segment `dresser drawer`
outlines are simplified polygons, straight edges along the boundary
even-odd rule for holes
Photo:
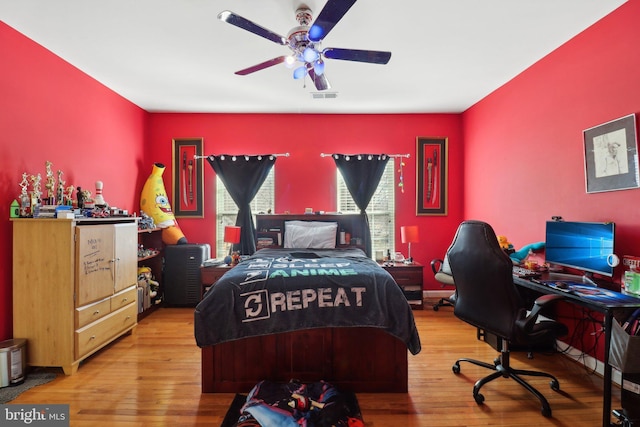
[[[122,291],[116,294],[111,297],[111,311],[115,311],[127,305],[132,303],[137,302],[137,287],[133,286]]]
[[[79,359],[108,342],[125,330],[135,325],[137,320],[137,304],[131,304],[114,312],[89,325],[75,331],[75,358]]]
[[[75,328],[78,329],[83,327],[105,316],[110,313],[111,309],[110,299],[107,298],[101,301],[81,307],[75,309]]]

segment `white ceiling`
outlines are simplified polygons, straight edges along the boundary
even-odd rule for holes
[[[544,56],[625,2],[625,0],[361,0],[356,3],[323,41],[323,47],[384,50],[393,52],[389,64],[381,65],[335,60],[326,60],[326,75],[337,95],[336,99],[313,99],[311,93],[316,92],[312,82],[292,79],[292,70],[279,65],[245,76],[237,76],[233,72],[290,52],[287,48],[218,20],[217,13],[227,9],[283,36],[296,25],[295,12],[301,0],[0,0],[0,19],[147,111],[160,112],[391,113],[462,112]],[[305,0],[316,17],[327,0]],[[3,58],[4,66],[10,66],[11,58]]]

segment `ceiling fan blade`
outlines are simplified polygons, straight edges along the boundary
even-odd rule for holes
[[[322,53],[325,57],[331,59],[344,60],[380,64],[387,64],[391,57],[391,52],[366,50],[345,49],[337,48],[325,48]]]
[[[308,73],[314,84],[317,90],[320,91],[326,90],[331,88],[330,84],[327,79],[324,73],[322,75],[318,75],[314,70],[313,66],[311,64],[307,64],[307,69]]]
[[[230,11],[226,10],[218,14],[218,19],[238,27],[281,45],[286,45],[288,40],[284,37],[265,28],[260,26],[249,20]]]
[[[250,67],[235,72],[236,75],[245,75],[276,65],[284,62],[287,56],[280,56]]]
[[[320,42],[333,28],[353,5],[357,0],[328,0],[324,7],[315,20],[308,33],[308,38],[313,42]]]

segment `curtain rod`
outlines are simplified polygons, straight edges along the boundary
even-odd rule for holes
[[[410,154],[385,154],[389,157],[396,158],[409,158],[410,156]],[[333,155],[334,154],[321,153],[320,156],[323,157],[332,157]],[[349,156],[356,156],[359,154],[346,154]]]
[[[263,156],[285,157],[289,157],[290,153],[286,152],[288,153],[270,154],[252,154],[254,155],[248,154],[223,154],[225,155],[241,157],[248,156],[252,157]],[[194,155],[194,159],[202,159],[207,158],[210,156],[217,156],[215,155],[210,155],[202,156]]]

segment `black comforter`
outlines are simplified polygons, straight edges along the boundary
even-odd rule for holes
[[[195,336],[198,346],[202,347],[242,338],[312,328],[335,327],[378,327],[403,341],[412,354],[418,354],[421,346],[411,309],[399,287],[389,273],[358,249],[315,250],[311,249],[262,249],[226,273],[206,294],[195,310]]]

